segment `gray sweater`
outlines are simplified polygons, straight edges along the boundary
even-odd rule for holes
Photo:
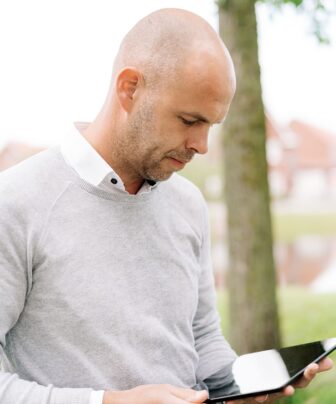
[[[200,192],[188,181],[177,175],[161,183],[149,193],[134,195],[104,191],[84,181],[65,162],[59,150],[55,148],[41,153],[0,174],[0,353],[2,368],[0,375],[0,404],[63,404],[88,403],[92,389],[113,390],[128,389],[142,384],[165,383],[181,386],[190,387],[214,374],[236,356],[221,334],[216,307],[210,256],[207,210]]]

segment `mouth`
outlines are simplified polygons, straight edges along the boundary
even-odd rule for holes
[[[183,160],[183,161],[176,159],[172,157],[167,157],[169,161],[171,161],[172,164],[179,169],[185,168],[183,167],[191,160]]]

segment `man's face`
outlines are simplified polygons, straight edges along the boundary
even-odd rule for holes
[[[196,153],[203,154],[207,152],[208,134],[211,125],[224,119],[228,110],[232,95],[224,86],[212,80],[192,76],[187,72],[177,81],[173,81],[158,91],[145,89],[128,117],[127,130],[121,147],[124,161],[127,161],[128,170],[132,170],[135,175],[144,179],[157,180],[161,181],[169,178],[174,171],[181,170],[193,157]]]

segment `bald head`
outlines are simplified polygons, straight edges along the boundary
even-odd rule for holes
[[[168,179],[173,172],[179,170],[192,159],[196,153],[203,154],[207,152],[208,134],[211,126],[224,120],[228,112],[235,88],[235,75],[230,55],[218,35],[207,22],[200,17],[188,11],[177,9],[163,9],[150,14],[137,23],[123,39],[114,63],[112,83],[104,104],[97,117],[85,131],[85,135],[94,147],[121,177],[128,192],[136,193],[145,179],[155,181]]]
[[[208,58],[219,64],[226,70],[233,72],[232,61],[220,37],[206,21],[197,15],[188,11],[179,9],[161,9],[143,18],[130,30],[123,40],[116,58],[113,71],[114,79],[120,70],[127,66],[133,66],[141,71],[148,86],[163,84],[171,79],[176,80],[178,71],[184,68],[190,63],[206,63]]]

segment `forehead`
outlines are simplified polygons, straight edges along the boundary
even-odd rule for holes
[[[207,63],[198,62],[194,63],[190,63],[178,72],[176,74],[174,78],[168,82],[164,96],[168,107],[172,107],[177,111],[179,110],[197,112],[201,115],[206,117],[209,121],[214,122],[223,119],[226,114],[232,99],[234,92],[234,79],[229,72],[226,71],[226,67],[208,59]]]

